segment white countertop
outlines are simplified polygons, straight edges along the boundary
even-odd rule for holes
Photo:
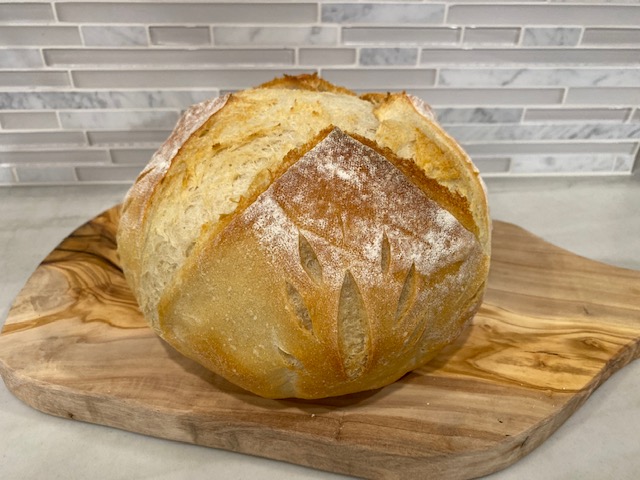
[[[105,427],[49,416],[22,404],[0,383],[0,479],[62,478],[127,479],[136,478],[171,479],[312,479],[347,478],[342,476],[260,458],[153,438]],[[493,179],[488,182],[493,218],[515,223],[555,244],[590,258],[619,266],[640,270],[640,182],[636,179],[612,178],[549,179]],[[610,480],[636,479],[640,468],[640,362],[633,362],[606,381],[568,421],[543,444],[516,464],[487,478],[498,480],[515,479],[587,479]],[[3,323],[13,299],[44,256],[75,228],[121,200],[126,190],[124,186],[82,186],[78,187],[0,188],[0,323]]]

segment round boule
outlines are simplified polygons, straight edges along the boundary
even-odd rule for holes
[[[147,320],[155,331],[175,349],[237,385],[264,397],[322,398],[382,387],[424,364],[455,339],[480,306],[488,274],[490,254],[490,223],[486,195],[479,173],[461,147],[438,125],[427,104],[406,93],[358,95],[311,75],[277,79],[259,87],[223,96],[191,107],[137,179],[123,202],[117,244],[124,273]]]

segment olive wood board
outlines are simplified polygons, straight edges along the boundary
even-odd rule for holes
[[[430,363],[386,387],[372,391],[321,400],[269,400],[250,394],[185,358],[159,339],[145,323],[120,269],[114,240],[120,212],[117,205],[74,231],[40,264],[16,299],[0,335],[0,372],[9,390],[27,404],[46,413],[168,439],[245,453],[360,477],[464,479],[486,475],[514,463],[548,438],[610,375],[640,355],[640,273],[588,260],[552,245],[514,225],[494,221],[492,266],[484,304],[463,334]]]

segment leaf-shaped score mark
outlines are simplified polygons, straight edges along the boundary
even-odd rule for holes
[[[346,374],[350,378],[354,378],[363,373],[368,359],[369,340],[369,326],[367,314],[363,299],[355,280],[348,270],[344,277],[339,299],[337,320],[338,332],[338,342],[341,353]]]
[[[288,282],[286,282],[286,292],[289,302],[293,309],[301,327],[313,333],[313,327],[310,314],[302,296],[295,287]]]
[[[277,347],[278,352],[281,356],[287,366],[292,369],[297,370],[303,368],[303,366],[300,360],[292,355],[288,353],[281,348]]]
[[[309,310],[308,309],[305,304],[304,299],[295,287],[288,282],[285,282],[286,286],[286,292],[287,298],[298,322],[300,329],[314,335],[312,322]],[[279,354],[283,360],[286,367],[291,370],[300,370],[304,368],[302,361],[278,346],[277,349]]]
[[[391,253],[390,244],[387,235],[383,231],[383,235],[381,243],[381,251],[380,258],[381,270],[383,273],[387,273],[390,267]]]
[[[406,276],[399,298],[398,305],[396,311],[396,321],[400,321],[410,310],[414,303],[417,295],[417,278],[415,264],[412,264]]]
[[[302,266],[305,271],[314,282],[318,284],[322,283],[322,267],[313,248],[305,237],[300,232],[298,244],[300,261]]]

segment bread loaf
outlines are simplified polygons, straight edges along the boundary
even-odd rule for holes
[[[490,253],[490,223],[485,192],[478,171],[457,143],[438,126],[429,108],[418,99],[405,93],[358,95],[311,75],[278,79],[261,86],[204,102],[189,109],[124,198],[117,245],[126,277],[150,326],[175,349],[243,388],[265,397],[323,398],[382,387],[425,363],[458,335],[480,306],[488,273]]]

